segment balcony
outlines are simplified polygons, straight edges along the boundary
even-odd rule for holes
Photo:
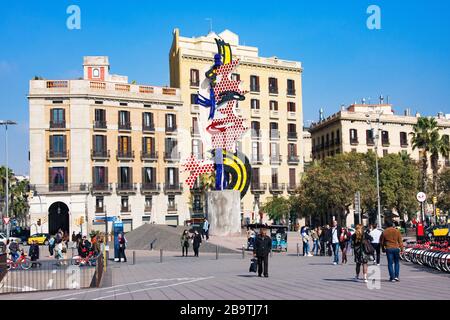
[[[296,191],[300,186],[301,185],[289,183],[287,186],[287,192],[290,194],[292,194],[296,192]]]
[[[38,185],[30,185],[30,190],[36,191],[38,193],[37,194],[60,193],[89,193],[89,184],[84,183],[82,184],[55,183],[50,183],[52,184]]]
[[[155,182],[143,182],[145,183],[141,183],[140,188],[142,194],[158,194],[160,191],[160,184]]]
[[[91,150],[91,159],[94,160],[109,160],[110,156],[110,150]]]
[[[265,183],[258,183],[252,182],[251,185],[251,192],[254,193],[265,193],[265,192],[267,188],[267,184]]]
[[[50,150],[48,151],[47,152],[47,161],[49,161],[68,160],[69,158],[67,150],[62,151]]]
[[[164,183],[164,193],[182,193],[183,190],[182,183],[178,183],[172,184],[168,183]]]
[[[155,132],[155,127],[153,123],[152,123],[148,125],[143,124],[142,127],[142,131],[145,132]]]
[[[166,127],[165,130],[166,133],[176,133],[177,131],[177,126],[172,126],[174,127]]]
[[[285,183],[273,183],[269,184],[269,192],[273,194],[279,194],[284,192],[285,187]]]
[[[117,150],[116,156],[118,161],[130,161],[134,160],[135,155],[134,151],[125,151],[119,150],[118,152]]]
[[[124,123],[119,123],[118,126],[118,130],[123,131],[131,131],[131,122],[126,122]]]
[[[261,116],[261,114],[260,109],[251,109],[251,117],[260,118]]]
[[[270,110],[270,118],[277,119],[279,119],[279,111],[277,110]]]
[[[374,139],[367,138],[366,142],[367,146],[374,146],[375,144],[375,143]]]
[[[158,153],[155,151],[149,151],[151,152],[145,151],[141,151],[141,161],[157,161],[158,157]]]
[[[93,125],[93,129],[96,130],[106,130],[107,128],[107,122],[103,120],[99,121],[94,121]]]
[[[58,130],[60,129],[64,129],[66,128],[66,124],[65,120],[61,120],[57,121],[50,121],[49,126],[50,129]]]
[[[350,139],[350,144],[353,145],[358,145],[359,143],[358,139],[356,138],[352,139]]]
[[[200,136],[200,132],[198,128],[199,127],[195,128],[191,127],[191,136],[194,137],[198,137]]]
[[[121,204],[121,207],[120,212],[123,213],[131,213],[131,205],[129,204],[126,206],[122,206]]]
[[[110,183],[93,183],[91,187],[91,190],[92,194],[111,194],[112,192],[112,184]]]
[[[251,163],[254,164],[262,164],[263,162],[263,157],[260,153],[260,155],[252,155],[251,158]]]
[[[288,88],[287,91],[287,95],[290,96],[295,96],[296,94],[296,90],[291,88]]]
[[[382,140],[382,146],[385,147],[389,147],[390,145],[390,143],[388,139],[384,140]]]
[[[164,161],[168,162],[173,161],[180,161],[180,153],[178,152],[165,152],[164,155]]]
[[[117,183],[116,186],[116,192],[119,194],[132,194],[136,193],[136,190],[137,188],[135,183]]]
[[[299,156],[297,155],[289,155],[287,161],[289,165],[294,165],[299,164],[300,160],[299,162]]]
[[[276,165],[280,165],[282,161],[282,156],[280,155],[274,155],[270,157],[270,164]]]
[[[297,132],[289,132],[287,133],[288,139],[289,140],[296,140],[298,139],[298,135]]]
[[[273,140],[279,140],[280,138],[280,131],[278,130],[273,129],[271,130],[270,131],[270,139]]]
[[[254,139],[260,139],[262,137],[262,133],[260,129],[251,129],[251,138]]]

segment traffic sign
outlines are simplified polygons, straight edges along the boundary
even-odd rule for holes
[[[10,220],[10,218],[8,217],[3,217],[3,220],[4,224],[9,224]]]
[[[423,192],[419,192],[416,197],[419,202],[424,202],[427,198],[425,193]]]

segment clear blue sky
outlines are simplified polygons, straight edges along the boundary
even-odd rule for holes
[[[178,26],[183,36],[198,36],[208,33],[209,23],[204,18],[213,18],[213,30],[219,32],[227,28],[240,35],[241,43],[259,47],[261,56],[277,56],[283,59],[300,60],[303,64],[304,120],[317,120],[319,107],[324,107],[326,115],[334,113],[342,103],[348,104],[363,97],[375,99],[382,93],[388,96],[399,114],[407,107],[425,114],[435,114],[440,111],[450,113],[450,0],[413,0],[269,1],[246,1],[242,6],[239,0],[231,3],[232,9],[221,12],[220,8],[211,7],[212,3],[222,4],[227,1],[102,1],[50,0],[46,1],[1,1],[0,9],[0,119],[13,119],[21,124],[10,129],[10,165],[17,173],[28,174],[28,107],[27,100],[28,82],[35,74],[50,79],[76,78],[82,75],[82,56],[87,55],[109,55],[113,73],[128,75],[130,80],[153,85],[165,85],[169,83],[168,54],[172,38],[172,30]],[[366,28],[367,7],[372,4],[379,5],[382,11],[382,30],[372,31]],[[81,7],[81,30],[66,29],[67,7],[73,3]],[[4,128],[0,133],[0,163],[4,163]]]

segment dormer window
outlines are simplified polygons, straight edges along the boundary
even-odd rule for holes
[[[94,68],[93,71],[93,78],[99,78],[100,76],[100,72],[98,68]]]

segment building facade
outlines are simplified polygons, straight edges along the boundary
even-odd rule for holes
[[[211,33],[206,36],[189,38],[180,36],[179,30],[175,28],[169,58],[171,87],[180,88],[183,105],[179,120],[182,127],[186,129],[186,135],[191,138],[189,143],[180,145],[181,158],[186,158],[193,154],[199,158],[207,157],[208,152],[206,127],[209,110],[196,104],[195,96],[202,88],[205,73],[213,63],[213,58],[217,51],[216,38],[220,38],[231,45],[233,60],[239,59],[240,63],[233,75],[234,79],[242,81],[241,88],[247,92],[245,101],[239,101],[237,111],[246,121],[246,125],[249,129],[235,147],[249,158],[252,168],[252,178],[248,192],[241,201],[241,213],[244,220],[252,220],[257,218],[258,210],[268,197],[282,195],[286,196],[295,190],[303,169],[303,152],[302,83],[302,67],[300,62],[282,60],[275,57],[269,58],[259,57],[258,48],[239,44],[239,36],[227,30],[219,34]],[[186,201],[194,199],[193,204],[200,204],[194,210],[201,213],[203,208],[201,195],[194,190],[184,194]],[[182,180],[186,178],[189,173],[183,173]],[[268,221],[267,217],[263,217],[263,221]]]
[[[180,198],[183,188],[179,179],[179,155],[176,150],[176,142],[178,135],[177,118],[182,107],[182,101],[179,89],[129,84],[127,77],[110,74],[109,57],[84,57],[84,77],[80,80],[31,80],[29,93],[30,143],[30,181],[34,195],[30,203],[31,224],[36,226],[40,221],[38,231],[55,233],[59,227],[68,232],[88,231],[93,228],[101,230],[107,227],[99,220],[105,216],[116,216],[122,220],[126,231],[145,223],[178,224],[188,217],[182,214],[188,211],[186,205]]]
[[[419,160],[419,149],[413,150],[411,141],[414,123],[416,125],[419,114],[412,116],[407,109],[404,115],[395,114],[391,104],[363,104],[354,104],[349,106],[321,121],[312,124],[310,128],[312,143],[312,155],[314,160],[320,160],[326,157],[341,153],[352,152],[366,153],[370,150],[375,151],[375,144],[376,142],[375,135],[379,127],[378,156],[382,156],[392,153],[407,152],[413,160]],[[439,134],[448,136],[450,135],[450,115],[445,115],[441,113],[435,118],[441,130]],[[449,167],[450,163],[449,159],[440,157],[439,162],[442,167]]]

